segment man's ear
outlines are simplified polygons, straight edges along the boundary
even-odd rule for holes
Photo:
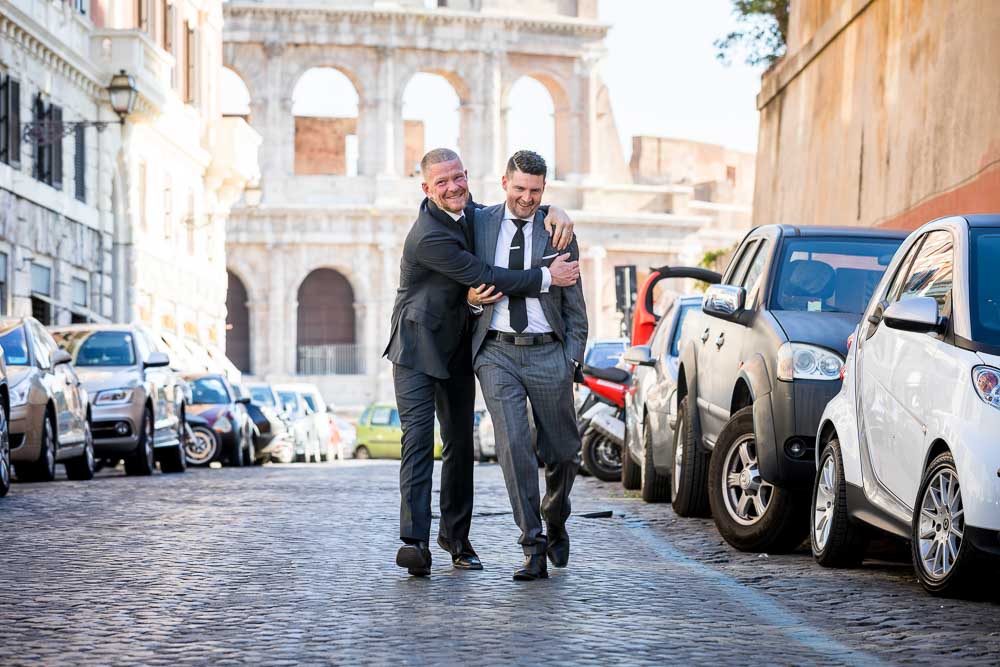
[[[506,192],[508,184],[508,180],[506,175],[503,175],[502,178],[501,182],[502,186],[502,189]]]
[[[423,193],[427,196],[429,196],[429,188],[426,182],[422,182],[421,185]]]

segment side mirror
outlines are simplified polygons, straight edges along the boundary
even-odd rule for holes
[[[706,291],[703,301],[703,312],[711,316],[730,321],[736,321],[743,312],[745,307],[746,293],[745,288],[722,284],[710,286]]]
[[[938,312],[938,303],[933,297],[909,297],[893,303],[886,308],[882,318],[887,327],[900,330],[921,333],[930,333],[939,331],[942,325]]]
[[[630,348],[623,354],[623,360],[627,363],[643,366],[655,366],[655,359],[651,358],[650,347],[646,345],[638,345]]]
[[[144,368],[159,367],[164,367],[169,366],[169,358],[165,353],[159,352],[152,352],[143,364]]]
[[[72,362],[72,356],[65,349],[58,349],[52,354],[51,363],[53,367],[55,366]]]
[[[245,405],[249,405],[251,402],[251,398],[247,396],[242,396],[238,398],[237,397],[236,402]]]

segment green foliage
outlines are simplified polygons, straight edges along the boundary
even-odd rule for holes
[[[734,54],[741,55],[748,65],[755,66],[763,64],[769,66],[785,54],[788,28],[790,0],[732,0],[733,9],[739,28],[713,43],[718,50],[716,57],[726,65],[731,64]]]
[[[737,248],[737,244],[730,247],[707,251],[703,255],[702,259],[697,263],[701,267],[716,271],[721,273],[726,269],[725,265]],[[696,290],[703,292],[709,287],[708,283],[701,281],[696,281]]]

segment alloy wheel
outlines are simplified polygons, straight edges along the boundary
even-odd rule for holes
[[[828,452],[824,457],[816,490],[814,501],[813,530],[816,546],[821,550],[825,548],[829,537],[834,514],[834,504],[836,496],[836,466],[833,455]]]
[[[146,433],[144,449],[144,454],[148,463],[150,468],[155,468],[154,439],[154,426],[151,414],[147,414],[146,424],[145,427]]]
[[[5,432],[0,435],[1,440],[0,443],[0,494],[5,489],[9,488],[11,481],[11,469],[9,439],[7,433]]]
[[[930,579],[939,580],[949,575],[953,568],[960,552],[964,535],[964,511],[959,482],[956,472],[946,468],[939,471],[926,486],[921,503],[919,523],[919,550],[922,567]]]
[[[216,442],[214,436],[210,433],[202,429],[196,428],[192,430],[192,437],[186,441],[185,450],[185,455],[189,463],[193,465],[204,465],[210,462],[214,459],[216,452]]]
[[[610,472],[616,472],[621,470],[622,464],[622,453],[621,448],[616,445],[608,438],[602,437],[594,449],[596,462],[604,469]]]
[[[722,490],[726,508],[731,517],[738,523],[745,526],[753,525],[763,517],[767,510],[774,487],[760,478],[755,440],[752,435],[741,439],[727,452],[724,467],[725,474],[722,479]]]
[[[55,473],[56,461],[54,447],[54,441],[50,419],[46,416],[43,420],[44,424],[43,435],[45,439],[44,443],[45,453],[45,460],[46,470],[49,471],[49,477],[54,477]]]

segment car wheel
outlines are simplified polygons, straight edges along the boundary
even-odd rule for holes
[[[9,428],[6,413],[1,402],[0,405],[0,497],[6,496],[10,489],[12,477],[9,436]]]
[[[361,445],[356,448],[354,455],[354,458],[357,459],[366,460],[371,458],[370,452],[366,446]]]
[[[40,434],[41,440],[41,450],[39,454],[39,458],[36,462],[27,464],[19,464],[16,468],[18,479],[22,481],[31,481],[38,482],[54,480],[56,473],[56,455],[52,424],[48,410],[42,420],[42,426]]]
[[[185,457],[188,464],[195,466],[205,466],[215,460],[219,450],[217,437],[210,429],[199,426],[192,429],[191,437],[185,440]]]
[[[813,489],[810,538],[814,558],[821,565],[827,567],[855,567],[863,561],[868,540],[868,532],[864,526],[856,522],[849,516],[841,451],[839,441],[833,438],[828,444],[821,456]]]
[[[792,550],[805,539],[809,524],[806,516],[807,504],[801,494],[770,484],[760,477],[752,410],[752,405],[736,412],[722,430],[710,459],[708,493],[712,514],[719,532],[730,545],[742,551],[779,553]]]
[[[925,472],[918,494],[911,526],[912,555],[918,579],[928,592],[937,596],[967,595],[975,585],[981,585],[982,579],[978,576],[981,564],[979,556],[972,544],[964,538],[965,527],[964,508],[958,472],[952,455],[946,452],[936,457]]]
[[[160,468],[162,473],[185,473],[187,466],[186,450],[182,441],[175,447],[168,448],[163,454],[160,460]]]
[[[643,428],[643,459],[640,471],[640,486],[641,496],[644,501],[654,503],[667,501],[670,497],[670,477],[656,472],[653,460],[653,450],[651,429],[649,423],[645,420]]]
[[[252,434],[247,437],[247,448],[245,460],[245,465],[251,466],[256,465],[256,449],[253,440]]]
[[[231,452],[229,458],[229,465],[233,467],[241,467],[245,465],[244,456],[244,438],[241,433],[234,433],[234,440]]]
[[[595,428],[589,428],[582,442],[582,460],[594,477],[606,482],[617,481],[621,479],[622,469],[622,448]]]
[[[621,476],[622,487],[627,490],[632,490],[639,489],[641,484],[641,471],[640,467],[633,459],[630,450],[629,443],[630,439],[635,437],[635,434],[629,430],[626,422],[625,446],[622,448],[621,459],[622,463]]]
[[[709,461],[709,454],[697,440],[689,407],[689,397],[685,396],[679,404],[677,426],[674,436],[673,470],[671,477],[671,500],[675,514],[684,517],[706,517],[710,515],[710,507],[707,488]]]
[[[81,455],[73,459],[66,461],[65,465],[68,479],[73,480],[84,481],[92,479],[95,473],[95,467],[96,465],[93,446],[93,440],[91,431],[89,417],[85,424],[84,451]]]
[[[125,471],[128,476],[151,476],[155,470],[154,437],[155,424],[152,411],[147,407],[144,412],[139,442],[134,452],[125,458]]]

